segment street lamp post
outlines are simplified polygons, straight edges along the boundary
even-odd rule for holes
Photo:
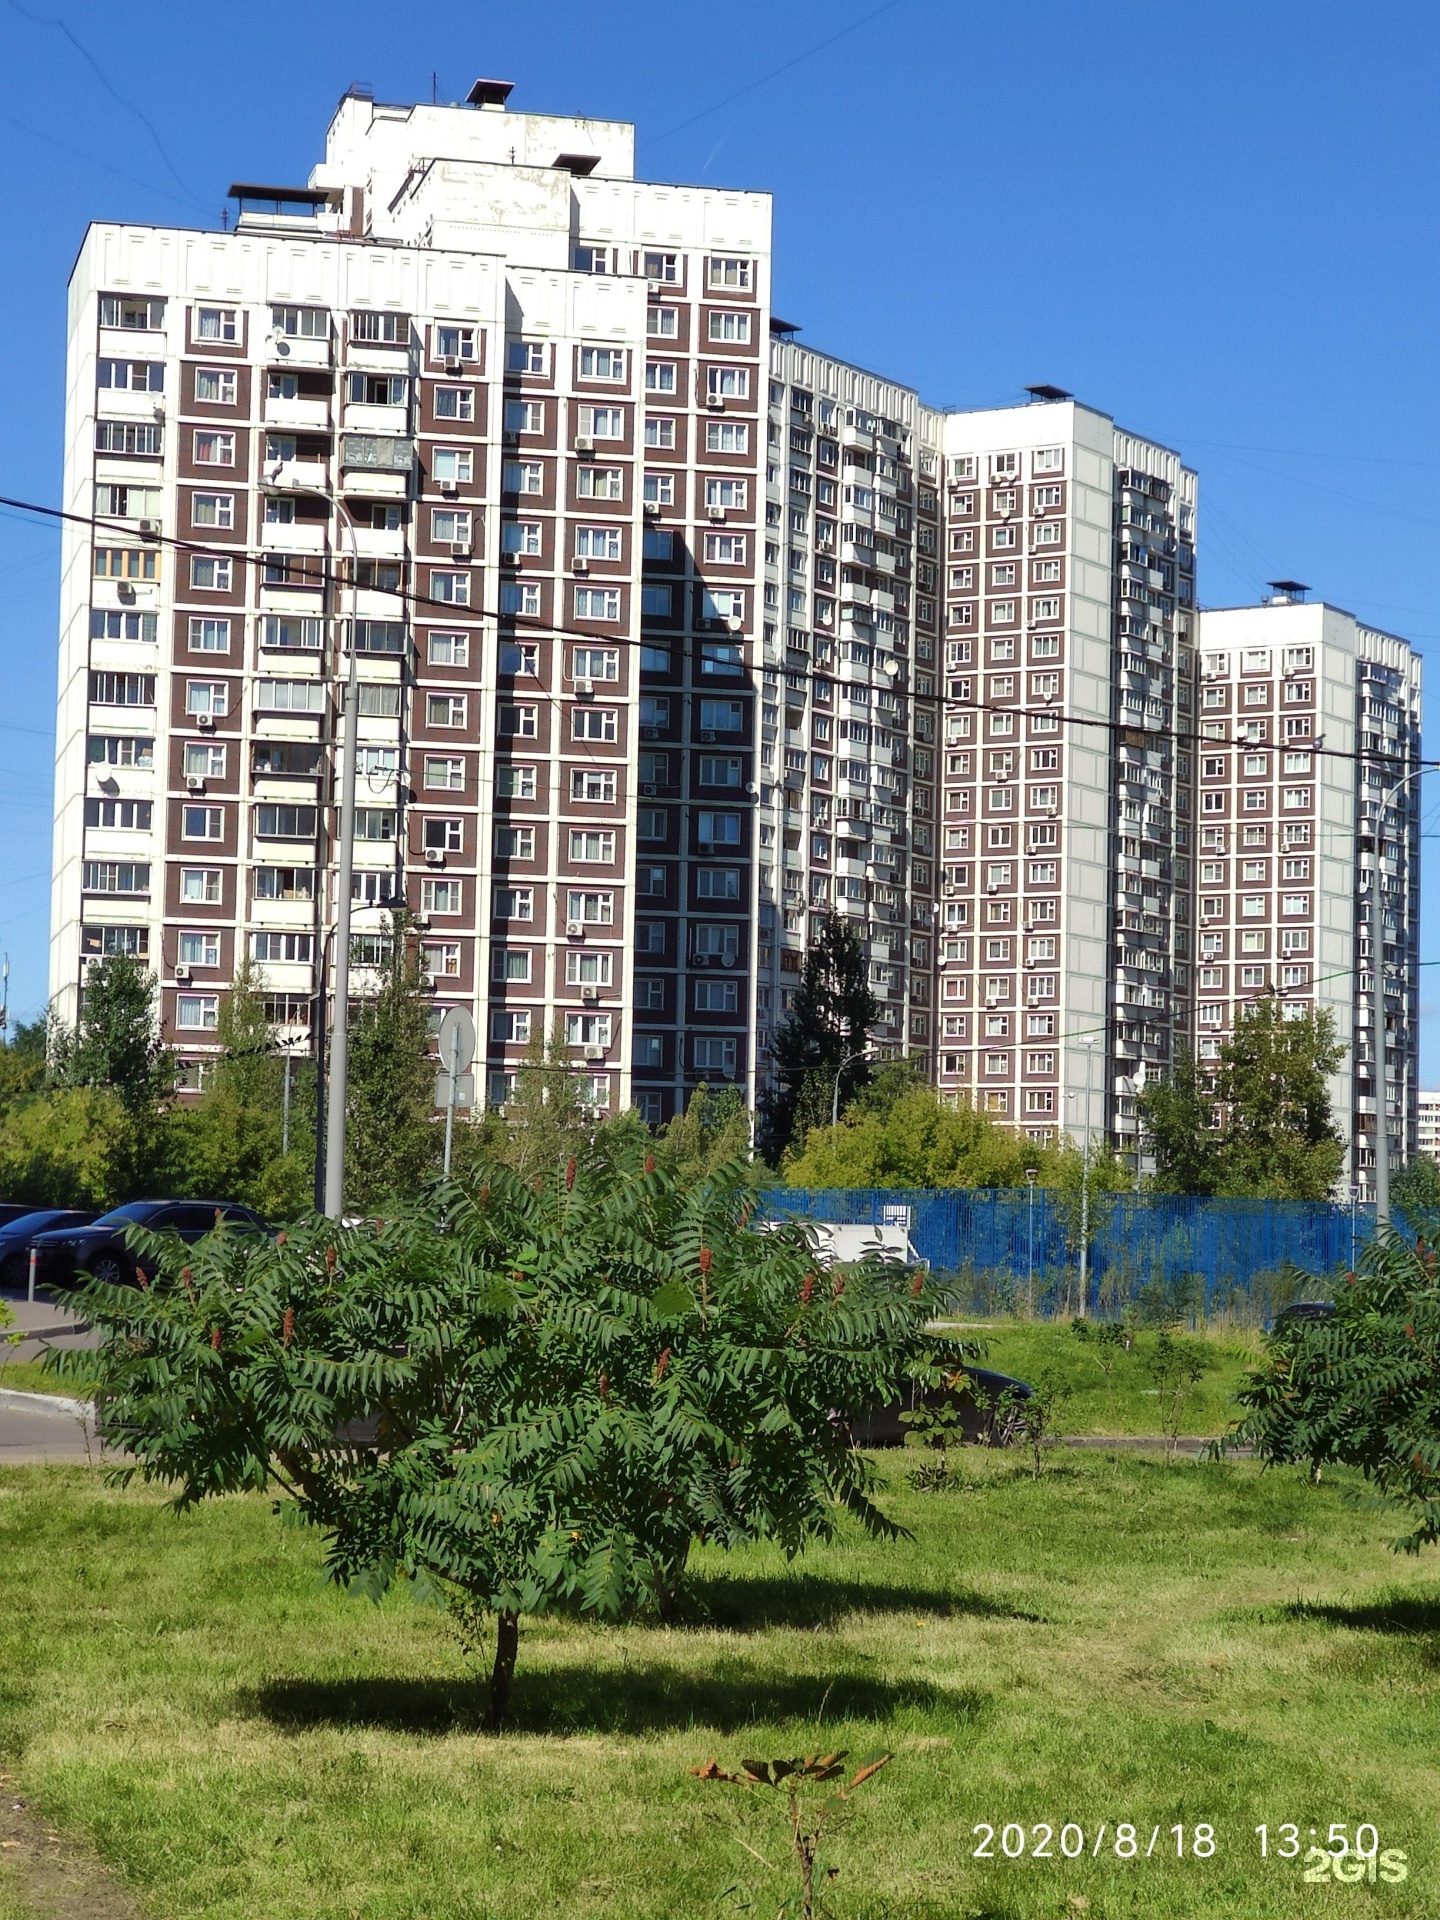
[[[1374,860],[1370,906],[1370,945],[1371,949],[1373,1046],[1376,1109],[1375,1182],[1376,1220],[1377,1228],[1390,1222],[1387,1062],[1384,992],[1384,943],[1383,868],[1384,820],[1386,811],[1402,789],[1428,769],[1417,765],[1395,780],[1383,794],[1377,808],[1373,834]]]
[[[358,733],[358,546],[354,526],[337,495],[333,500],[337,526],[343,525],[349,534],[351,557],[349,658],[343,719],[341,790],[333,1005],[326,1129],[324,1212],[333,1219],[342,1218],[344,1201],[346,1119],[348,1088],[348,1016]]]
[[[841,1062],[836,1072],[832,1100],[832,1128],[838,1126],[838,1102],[841,1077],[848,1066],[867,1057],[868,1048],[849,1056]]]
[[[1086,1080],[1081,1202],[1079,1316],[1084,1319],[1088,1313],[1089,1248],[1089,1184],[1091,1123],[1092,1077],[1095,1035],[1086,1035],[1082,1043],[1085,1049],[1086,1065]]]
[[[1034,1200],[1038,1169],[1032,1168],[1025,1168],[1025,1175],[1028,1191],[1028,1271],[1027,1294],[1028,1312],[1033,1317],[1035,1304],[1034,1293]]]

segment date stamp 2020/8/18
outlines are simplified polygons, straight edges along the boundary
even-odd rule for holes
[[[979,1823],[972,1828],[972,1859],[1012,1860],[1088,1860],[1122,1862],[1161,1859],[1204,1861],[1223,1856],[1222,1842],[1214,1823],[1152,1825],[1147,1836],[1144,1824],[1102,1821],[1095,1828],[1076,1823]],[[1300,1861],[1306,1882],[1397,1884],[1409,1878],[1408,1854],[1397,1848],[1382,1849],[1378,1827],[1367,1821],[1352,1830],[1348,1823],[1330,1823],[1323,1843],[1304,1848],[1305,1829],[1299,1822],[1257,1825],[1246,1839],[1246,1850],[1264,1861]],[[1307,1837],[1318,1844],[1321,1829],[1311,1825]]]

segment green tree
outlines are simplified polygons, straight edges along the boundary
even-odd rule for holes
[[[86,1087],[53,1088],[20,1103],[0,1117],[0,1191],[10,1200],[27,1202],[34,1207],[84,1207],[103,1210],[131,1196],[133,1124],[115,1095],[105,1089]]]
[[[1239,1197],[1323,1200],[1338,1177],[1344,1158],[1343,1142],[1333,1124],[1327,1082],[1340,1066],[1346,1048],[1336,1037],[1332,1013],[1308,1009],[1291,1019],[1276,995],[1266,995],[1241,1008],[1232,1033],[1223,1041],[1213,1074],[1187,1056],[1178,1058],[1171,1084],[1151,1083],[1141,1097],[1141,1109],[1156,1156],[1158,1190]]]
[[[750,1116],[739,1088],[730,1083],[717,1093],[703,1084],[695,1088],[685,1112],[674,1116],[663,1128],[653,1150],[658,1162],[672,1171],[684,1186],[695,1182],[718,1166],[746,1156],[751,1144]]]
[[[880,1537],[898,1531],[874,1504],[872,1467],[849,1443],[846,1421],[895,1397],[922,1360],[923,1327],[939,1304],[922,1277],[875,1262],[820,1273],[801,1224],[754,1232],[747,1166],[737,1162],[688,1187],[659,1166],[630,1175],[567,1165],[533,1184],[499,1165],[350,1231],[314,1218],[281,1242],[220,1230],[192,1249],[164,1236],[138,1236],[151,1287],[85,1286],[78,1305],[103,1336],[96,1364],[108,1435],[144,1479],[173,1485],[182,1508],[210,1495],[278,1485],[326,1536],[329,1576],[371,1596],[404,1578],[445,1599],[466,1626],[497,1616],[491,1718],[505,1715],[521,1614],[566,1607],[607,1621],[646,1607],[672,1614],[694,1541],[729,1547],[763,1538],[789,1554],[834,1535],[843,1514]]]
[[[1024,1187],[1026,1166],[1048,1166],[1048,1153],[965,1104],[948,1106],[930,1088],[917,1086],[895,1098],[888,1108],[858,1101],[838,1126],[811,1129],[798,1153],[786,1161],[784,1178],[795,1187]]]
[[[51,1041],[52,1077],[58,1084],[106,1088],[113,1092],[132,1120],[150,1122],[174,1089],[174,1060],[159,1036],[156,977],[131,956],[116,953],[87,969],[78,1025],[72,1031],[56,1024]]]
[[[828,1122],[838,1074],[841,1105],[871,1078],[866,1062],[855,1058],[841,1073],[842,1063],[863,1051],[880,1007],[869,986],[865,950],[857,931],[845,920],[834,914],[828,916],[807,950],[792,1009],[775,1031],[774,1056],[778,1079],[762,1106],[764,1156],[775,1166],[794,1140],[803,1140],[809,1128]]]
[[[1249,1373],[1237,1398],[1248,1411],[1222,1444],[1251,1447],[1268,1464],[1304,1463],[1316,1479],[1326,1463],[1357,1467],[1381,1497],[1405,1511],[1414,1524],[1396,1546],[1411,1553],[1440,1540],[1440,1294],[1434,1250],[1421,1241],[1412,1246],[1397,1230],[1384,1226],[1362,1252],[1356,1270],[1338,1290],[1333,1319],[1281,1322],[1271,1334],[1262,1364]]]
[[[266,1009],[262,980],[246,961],[237,974],[221,1008],[214,1037],[220,1051],[201,1099],[192,1107],[176,1107],[171,1118],[172,1162],[177,1190],[199,1197],[239,1200],[272,1217],[288,1218],[308,1205],[313,1185],[313,1075],[297,1097],[298,1076],[292,1066],[292,1106],[289,1152],[282,1153],[284,1060]]]
[[[1390,1187],[1391,1202],[1396,1206],[1410,1212],[1440,1211],[1440,1164],[1426,1154],[1418,1154],[1393,1174]]]
[[[431,1050],[428,1029],[430,993],[407,917],[402,910],[394,913],[392,935],[376,992],[353,1003],[350,1012],[346,1168],[346,1207],[372,1209],[414,1191],[439,1162],[442,1139],[434,1117],[436,1060]]]
[[[16,1023],[12,1037],[0,1047],[0,1116],[43,1089],[47,1071],[46,1047],[49,1022],[44,1015],[34,1021]]]
[[[548,1040],[538,1031],[531,1038],[516,1074],[515,1092],[502,1113],[490,1112],[477,1125],[467,1146],[466,1165],[490,1159],[505,1165],[528,1181],[553,1174],[572,1158],[587,1157],[596,1131],[596,1119],[581,1097],[580,1083],[559,1026]]]

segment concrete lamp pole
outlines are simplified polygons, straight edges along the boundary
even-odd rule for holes
[[[844,1072],[848,1066],[868,1057],[868,1048],[847,1057],[841,1063],[836,1073],[832,1098],[832,1128],[838,1126],[838,1105],[840,1082]]]
[[[1038,1168],[1025,1168],[1025,1176],[1028,1192],[1028,1310],[1032,1318],[1034,1313],[1034,1199]]]
[[[1377,807],[1374,830],[1374,861],[1370,905],[1370,937],[1372,980],[1372,1008],[1376,1114],[1375,1157],[1375,1194],[1377,1227],[1390,1222],[1390,1180],[1388,1114],[1387,1049],[1384,996],[1384,952],[1383,855],[1385,814],[1394,799],[1409,783],[1431,769],[1417,765],[1387,787]]]
[[[334,965],[326,1133],[324,1214],[339,1221],[344,1211],[346,1117],[348,1098],[348,1014],[356,795],[356,762],[358,742],[358,665],[357,642],[358,588],[358,544],[353,523],[337,495],[332,501],[337,521],[349,534],[351,556],[349,657],[342,730],[341,806],[340,811]]]

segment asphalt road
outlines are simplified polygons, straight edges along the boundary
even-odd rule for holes
[[[98,1462],[101,1455],[90,1420],[40,1397],[0,1389],[0,1466],[64,1462]]]

